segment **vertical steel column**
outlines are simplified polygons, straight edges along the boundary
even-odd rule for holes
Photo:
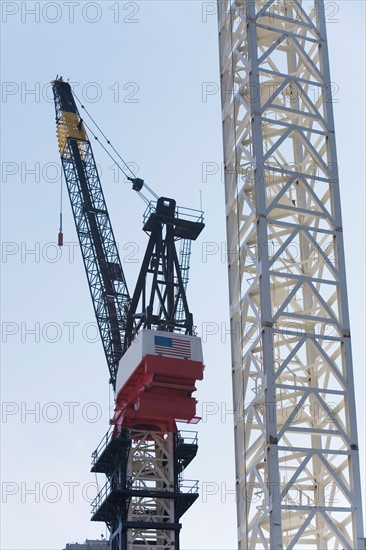
[[[229,259],[230,312],[232,329],[233,391],[236,413],[235,427],[239,549],[364,549],[356,418],[338,175],[324,7],[323,0],[314,3],[297,0],[218,0],[218,7],[228,248],[231,252]]]
[[[160,550],[172,550],[178,547],[179,534],[169,527],[175,524],[174,498],[170,496],[175,493],[174,474],[174,433],[160,434],[156,432],[136,432],[131,433],[136,438],[132,440],[132,445],[127,466],[127,474],[130,481],[130,487],[132,494],[127,513],[127,521],[131,526],[127,531],[127,548],[141,549],[153,547]],[[166,524],[167,528],[162,527]]]

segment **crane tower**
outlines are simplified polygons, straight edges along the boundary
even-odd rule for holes
[[[358,444],[339,187],[324,4],[322,0],[307,2],[300,0],[218,0],[218,9],[227,224],[229,284],[232,339],[232,368],[235,414],[235,437],[238,541],[240,549],[364,549]]]
[[[92,455],[92,472],[106,474],[106,481],[92,504],[92,520],[105,522],[110,532],[109,543],[111,550],[140,550],[151,548],[158,550],[179,550],[180,518],[198,497],[198,481],[183,479],[183,472],[197,454],[197,434],[178,431],[176,422],[194,423],[199,420],[196,416],[195,382],[203,379],[202,341],[197,337],[186,295],[191,242],[197,238],[204,227],[202,212],[178,207],[173,199],[165,197],[149,202],[145,212],[143,228],[149,238],[134,292],[130,297],[112,228],[85,121],[81,118],[70,84],[57,77],[52,84],[55,104],[57,133],[60,155],[95,314],[115,395],[115,409],[110,428]],[[129,177],[135,191],[140,192],[145,183],[141,178]],[[180,256],[175,246],[180,242],[182,246]],[[63,241],[60,221],[59,245]]]

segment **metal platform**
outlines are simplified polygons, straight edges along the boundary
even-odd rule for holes
[[[96,473],[100,473],[111,474],[113,471],[117,463],[122,462],[127,460],[128,451],[131,445],[130,435],[128,430],[122,430],[118,437],[114,438],[112,437],[113,431],[113,427],[111,427],[106,434],[92,455],[92,465],[91,472]]]
[[[123,429],[118,437],[113,437],[112,426],[93,453],[92,472],[105,473],[109,479],[92,503],[92,521],[103,521],[109,524],[113,523],[117,516],[121,519],[124,528],[131,523],[130,528],[139,529],[138,523],[149,529],[162,529],[180,530],[178,520],[190,507],[198,497],[198,480],[184,480],[181,474],[196,455],[198,447],[197,432],[184,431],[170,434],[169,440],[149,432]],[[173,470],[167,476],[166,465],[170,460]],[[167,510],[171,508],[172,512],[167,515],[163,512],[158,515],[158,509]],[[159,504],[156,509],[150,507],[152,500]],[[131,477],[131,465],[136,464],[136,470],[132,469]]]
[[[180,481],[179,486],[179,491],[167,491],[148,489],[142,490],[131,487],[130,479],[123,480],[115,482],[113,479],[108,481],[92,503],[92,521],[102,521],[110,524],[115,518],[117,509],[123,515],[123,510],[127,511],[130,500],[133,497],[143,498],[168,499],[176,501],[176,517],[179,518],[188,510],[198,497],[198,481],[194,480],[188,480]],[[164,529],[179,529],[178,524],[170,524],[175,526],[170,528],[164,522]],[[157,529],[157,522],[153,522],[152,528]]]
[[[181,467],[181,472],[185,469],[195,457],[197,453],[198,449],[198,441],[197,432],[181,431],[177,435],[177,445],[176,449],[177,453],[177,459]]]
[[[157,202],[153,201],[150,202],[144,214],[144,231],[150,232],[155,228],[156,224],[163,223],[174,227],[174,233],[175,237],[185,239],[196,240],[204,227],[203,218],[203,212],[182,207],[177,207],[175,200],[163,197],[160,197]]]

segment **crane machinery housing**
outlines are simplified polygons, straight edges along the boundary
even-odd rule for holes
[[[179,549],[180,518],[198,497],[198,481],[183,480],[182,473],[197,453],[197,434],[178,432],[176,422],[198,422],[196,415],[195,382],[203,378],[203,361],[201,340],[194,333],[193,316],[189,309],[186,295],[191,241],[197,239],[204,226],[202,212],[177,207],[175,200],[163,196],[149,203],[145,213],[143,229],[150,236],[133,295],[129,294],[90,142],[70,85],[59,77],[52,83],[55,104],[57,136],[62,164],[95,313],[115,395],[115,411],[111,427],[92,456],[92,472],[105,474],[108,480],[92,504],[92,520],[106,522],[110,532],[109,544],[112,550],[143,549],[154,547],[158,550]],[[136,191],[140,192],[144,183],[140,178],[130,178]],[[176,248],[177,241],[182,244],[180,256]],[[62,233],[58,242],[62,245]]]

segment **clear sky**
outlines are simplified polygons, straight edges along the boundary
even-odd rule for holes
[[[67,196],[63,201],[65,247],[60,254],[56,246],[60,198],[59,161],[55,132],[54,109],[48,82],[58,74],[76,84],[74,88],[125,159],[136,164],[139,173],[158,193],[175,198],[180,205],[199,208],[201,190],[207,228],[193,248],[189,300],[199,332],[204,341],[205,380],[199,384],[200,452],[185,474],[187,479],[200,479],[200,498],[183,518],[182,549],[187,550],[233,550],[236,546],[235,476],[234,471],[230,351],[225,246],[225,224],[217,28],[214,2],[188,1],[80,2],[2,2],[1,56],[2,96],[1,194],[2,202],[2,423],[2,504],[1,549],[6,550],[59,550],[67,543],[106,535],[104,523],[90,523],[90,501],[95,495],[95,478],[89,473],[90,455],[108,428],[111,402],[108,386],[108,375],[101,343],[97,341],[92,307]],[[365,164],[364,160],[365,56],[365,5],[364,1],[327,2],[329,48],[332,79],[337,89],[334,105],[338,147],[359,430],[363,474],[365,470],[364,260],[365,242]],[[129,285],[132,291],[147,240],[141,228],[144,205],[115,172],[102,151],[94,147],[105,194]]]

